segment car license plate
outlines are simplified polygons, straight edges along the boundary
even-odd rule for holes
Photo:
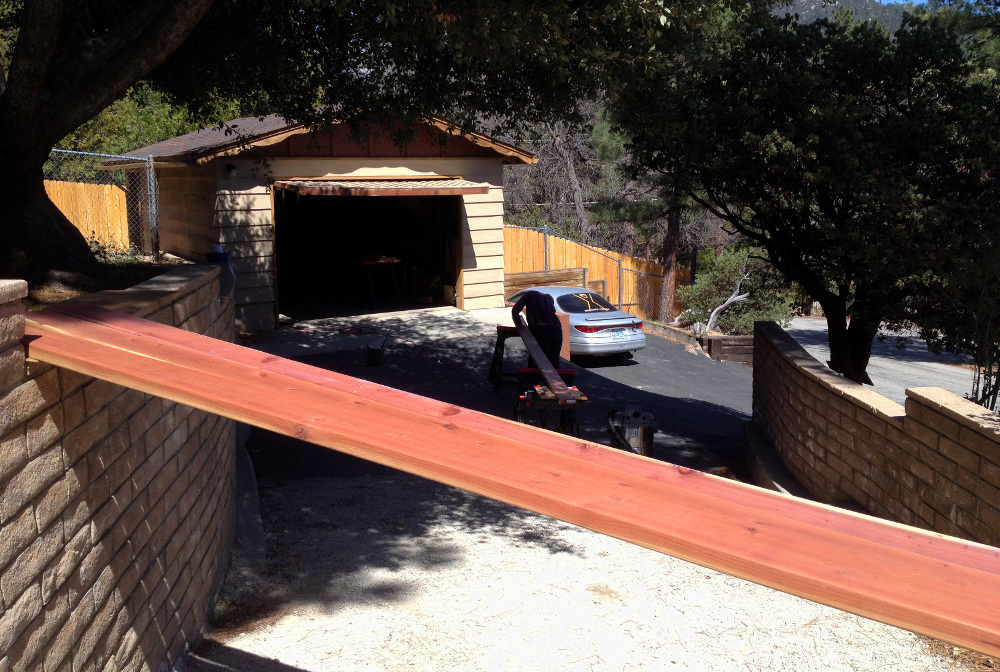
[[[611,334],[614,339],[622,339],[626,338],[626,329],[615,329],[611,330]]]

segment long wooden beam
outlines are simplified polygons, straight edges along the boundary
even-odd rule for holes
[[[514,323],[524,345],[550,390],[555,396],[560,405],[571,405],[577,402],[575,395],[570,391],[550,361],[525,322],[521,315],[514,315]]]
[[[551,516],[749,580],[992,655],[1000,655],[1000,549],[952,538],[806,501],[574,439],[99,308],[67,305],[28,314],[26,343],[30,357],[384,464]]]

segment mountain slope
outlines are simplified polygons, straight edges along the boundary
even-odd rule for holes
[[[874,0],[842,0],[826,3],[822,0],[794,0],[786,7],[777,9],[775,13],[781,15],[786,13],[799,14],[801,22],[806,23],[825,16],[831,16],[841,8],[851,9],[857,18],[868,20],[877,20],[893,32],[899,27],[906,6],[902,4],[884,4]]]

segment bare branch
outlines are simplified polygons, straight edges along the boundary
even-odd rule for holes
[[[749,292],[740,294],[740,290],[742,283],[750,280],[750,274],[745,265],[742,269],[743,276],[737,281],[735,289],[731,296],[721,305],[715,308],[710,315],[709,320],[706,326],[706,331],[712,331],[720,315],[731,305],[745,300],[750,296]]]

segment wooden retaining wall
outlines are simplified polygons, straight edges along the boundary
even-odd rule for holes
[[[736,361],[753,368],[754,337],[750,335],[723,335],[707,335],[698,339],[701,346],[711,358],[720,361]]]
[[[27,294],[24,282],[0,280],[0,670],[109,671],[170,670],[205,627],[210,603],[224,578],[235,528],[235,422],[219,416],[48,364],[25,359],[25,315],[20,300]],[[233,337],[233,297],[219,295],[218,267],[184,266],[129,290],[93,295],[86,300],[225,340]]]

